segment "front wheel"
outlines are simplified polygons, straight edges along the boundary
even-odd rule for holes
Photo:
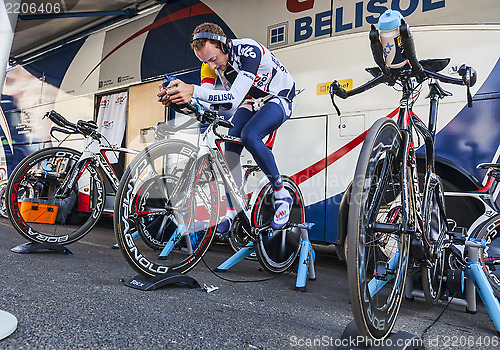
[[[67,244],[77,241],[90,231],[97,222],[101,215],[105,204],[105,191],[104,182],[101,172],[90,163],[75,172],[75,167],[81,156],[80,152],[68,148],[57,147],[40,150],[32,154],[19,163],[11,174],[7,187],[7,206],[8,215],[15,229],[25,238],[31,241],[42,243],[47,242],[63,244]],[[77,180],[72,188],[66,190],[63,186],[64,181],[72,176],[77,176]]]
[[[128,263],[141,274],[154,276],[169,272],[185,273],[194,267],[201,259],[209,247],[216,231],[220,202],[218,184],[208,156],[198,157],[198,149],[191,144],[178,140],[164,140],[149,146],[136,156],[123,175],[117,193],[115,204],[114,227],[120,249]]]
[[[403,225],[403,163],[403,142],[401,134],[396,124],[387,117],[377,121],[369,131],[362,147],[355,173],[351,195],[348,219],[348,249],[347,260],[349,288],[352,312],[360,335],[373,339],[384,339],[390,332],[395,322],[401,302],[407,269],[409,248],[409,236],[397,229]]]
[[[280,273],[285,271],[291,267],[295,261],[300,251],[300,230],[289,228],[275,230],[271,237],[259,236],[254,243],[255,251],[258,259],[262,266],[268,271],[274,273]],[[260,192],[252,211],[252,226],[256,227],[268,224],[272,221],[275,213],[274,200],[274,190],[269,182]],[[284,187],[289,193],[293,200],[289,223],[294,223],[299,224],[305,222],[305,214],[304,201],[298,185],[289,177],[283,176],[282,178]]]
[[[500,213],[488,219],[485,223],[482,224],[478,230],[472,233],[472,238],[482,239],[486,240],[486,248],[479,250],[479,261],[486,276],[497,298],[500,298],[500,219]]]

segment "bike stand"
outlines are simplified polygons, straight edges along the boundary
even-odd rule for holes
[[[341,337],[341,346],[336,349],[341,350],[378,350],[376,349],[385,350],[398,350],[400,349],[423,350],[424,348],[422,339],[418,336],[407,332],[390,333],[384,340],[375,340],[371,341],[360,335],[358,331],[354,319],[346,327]]]
[[[296,285],[294,290],[304,292],[306,291],[306,283],[308,272],[309,274],[309,280],[315,280],[316,278],[314,266],[315,258],[315,253],[309,240],[308,233],[308,229],[312,228],[312,223],[306,228],[301,228],[301,248],[297,273]]]
[[[166,285],[178,283],[185,284],[192,289],[197,288],[201,288],[200,284],[193,278],[187,275],[179,273],[166,273],[161,275],[153,276],[147,276],[139,274],[133,277],[124,283],[125,286],[140,290],[147,291],[154,290],[166,286]]]
[[[315,224],[308,223],[304,223],[300,229],[301,231],[301,250],[299,260],[295,290],[305,292],[306,290],[306,283],[308,272],[310,280],[315,280],[316,278],[314,266],[315,254],[308,237],[308,230]],[[253,242],[249,242],[246,246],[241,249],[220,265],[214,270],[217,272],[224,272],[243,260],[255,251]]]
[[[48,251],[68,255],[72,255],[72,252],[67,248],[59,244],[55,243],[47,243],[49,242],[42,243],[32,242],[28,242],[12,248],[11,247],[11,251],[15,253],[24,254]]]
[[[217,272],[224,272],[238,263],[243,260],[250,255],[255,252],[254,247],[254,243],[250,241],[247,245],[234,254],[228,259],[220,265],[214,270]]]

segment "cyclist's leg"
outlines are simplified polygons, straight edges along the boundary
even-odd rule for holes
[[[287,119],[289,115],[286,111],[281,100],[276,98],[264,105],[243,128],[241,135],[244,146],[248,149],[261,169],[268,177],[274,189],[275,201],[275,214],[271,225],[274,229],[278,229],[285,225],[289,220],[290,212],[292,205],[292,199],[288,191],[283,187],[283,183],[273,155],[269,148],[263,143],[262,139],[275,130]]]
[[[240,160],[241,153],[243,149],[243,145],[237,143],[227,142],[225,145],[225,157],[236,184],[241,188],[242,180],[242,174]],[[232,120],[234,127],[229,130],[228,135],[236,137],[241,137],[241,132],[244,127],[252,117],[254,113],[249,109],[243,106],[238,109],[235,113]],[[225,217],[220,222],[217,228],[217,234],[226,234],[230,229],[234,218],[237,214],[231,200],[229,193],[225,193],[227,199],[226,203],[227,211]]]

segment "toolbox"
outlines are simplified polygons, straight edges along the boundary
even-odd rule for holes
[[[19,208],[21,215],[26,222],[35,223],[54,224],[55,222],[58,210],[58,206],[54,205],[47,204],[47,201],[33,199],[33,200],[27,199],[19,202]]]

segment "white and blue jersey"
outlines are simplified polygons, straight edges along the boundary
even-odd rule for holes
[[[245,99],[257,99],[262,98],[278,104],[284,109],[285,118],[290,117],[295,100],[295,83],[291,75],[276,57],[266,48],[255,40],[249,39],[233,39],[231,43],[231,50],[229,56],[228,66],[223,74],[216,71],[226,90],[216,90],[204,88],[195,85],[193,97],[211,104],[221,105],[226,109],[233,109],[241,105]]]

